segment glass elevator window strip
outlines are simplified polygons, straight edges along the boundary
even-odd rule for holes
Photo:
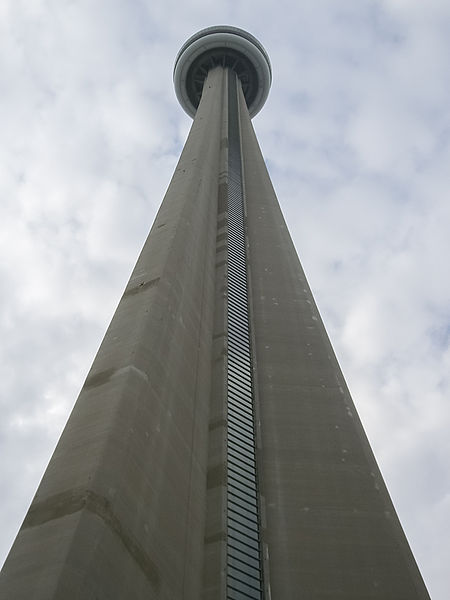
[[[237,451],[244,456],[248,456],[251,460],[255,461],[255,455],[252,453],[252,449],[248,446],[243,446],[245,445],[239,443],[234,440],[230,440],[230,448],[234,450],[232,451]]]
[[[238,386],[229,386],[229,400],[231,400],[236,404],[241,406],[245,409],[249,410],[253,415],[252,397],[244,391]]]
[[[246,435],[239,431],[234,430],[229,432],[232,439],[236,439],[238,441],[243,444],[251,445],[253,446],[254,441],[251,436]]]
[[[228,320],[233,322],[233,325],[237,328],[238,332],[240,330],[239,336],[246,341],[248,340],[248,330],[246,326],[247,314],[243,313],[244,314],[233,314],[233,310],[228,316]],[[246,290],[243,290],[242,293],[246,293]]]
[[[230,352],[242,353],[244,354],[249,352],[249,344],[244,342],[242,342],[238,339],[234,337],[233,338],[229,338],[228,349],[232,351]]]
[[[244,378],[239,376],[239,372],[235,373],[237,374],[233,373],[232,377],[231,374],[229,380],[231,384],[238,393],[241,391],[242,393],[241,395],[245,397],[247,395],[248,389],[247,385],[248,381]]]
[[[244,408],[249,409],[253,413],[252,397],[248,392],[247,388],[242,388],[240,383],[233,385],[233,382],[230,378],[229,394],[229,398],[233,400],[238,405],[242,404]],[[237,371],[238,374],[241,371]]]
[[[229,362],[233,369],[240,373],[248,376],[245,378],[249,379],[248,375],[251,374],[251,366],[245,358],[245,354],[247,354],[249,350],[249,345],[245,342],[239,346],[244,350],[239,355],[238,353],[239,349],[238,340],[237,338],[232,338],[231,342],[232,349],[233,351],[231,356],[229,356]],[[239,326],[239,323],[235,323],[236,326]]]
[[[235,519],[231,516],[227,518],[229,522],[229,527],[231,531],[230,535],[234,535],[244,542],[250,545],[253,543],[255,548],[259,547],[258,533],[247,527],[241,520]],[[239,532],[239,536],[237,535]]]
[[[234,412],[240,416],[240,417],[251,418],[252,416],[251,406],[249,407],[245,407],[235,403],[232,399],[229,399],[229,403]]]
[[[246,577],[238,571],[234,571],[231,567],[230,570],[230,587],[234,588],[236,591],[245,592],[246,596],[242,596],[245,598],[260,599],[260,590],[256,586],[258,585],[258,581],[252,580]]]
[[[236,389],[230,389],[229,398],[230,409],[238,410],[240,407],[244,413],[250,413],[250,420],[253,416],[253,410],[251,399],[243,393],[239,389],[235,388]]]
[[[259,561],[254,559],[254,558],[243,552],[232,547],[229,560],[229,564],[236,566],[239,565],[246,565],[250,573],[260,573],[259,566]]]
[[[233,492],[237,489],[247,496],[249,496],[255,500],[257,500],[256,495],[256,491],[253,485],[246,480],[242,478],[238,477],[234,477],[230,476],[230,482],[233,486]]]
[[[235,402],[239,403],[243,403],[244,406],[250,406],[253,410],[252,402],[252,398],[245,386],[242,386],[240,382],[237,383],[230,378],[229,381],[229,395]]]
[[[233,416],[238,416],[241,420],[244,419],[252,419],[253,417],[252,407],[251,404],[246,402],[245,398],[237,401],[233,397],[229,397],[229,407],[231,412],[232,410]]]
[[[239,293],[233,289],[228,291],[228,298],[229,300],[228,305],[232,312],[235,311],[237,315],[246,314],[246,309],[245,305],[242,300],[242,295],[239,295]],[[232,281],[230,278],[230,284]]]
[[[230,419],[229,424],[231,430],[248,435],[252,438],[254,437],[254,430],[251,423],[253,416],[240,415],[240,419],[237,415],[235,411],[231,405],[228,411],[228,415]]]
[[[239,555],[248,559],[249,564],[260,564],[260,556],[258,547],[253,547],[253,540],[250,540],[250,543],[247,543],[247,540],[242,541],[242,539],[237,536],[233,537],[233,532],[231,532],[229,536],[228,551],[228,556],[230,557],[239,554]]]
[[[256,576],[252,574],[252,575],[245,571],[230,565],[229,568],[230,572],[235,578],[240,580],[252,587],[259,589],[259,585],[260,573],[257,571]]]
[[[254,463],[254,458],[256,457],[250,453],[246,454],[237,450],[235,446],[230,446],[230,455],[234,456],[234,457],[239,459],[239,460],[247,463],[250,464]]]
[[[235,513],[237,513],[251,522],[256,522],[255,519],[254,510],[252,510],[252,505],[245,504],[245,506],[241,506],[241,503],[235,502],[234,497],[230,499],[230,505]]]
[[[234,353],[232,357],[228,356],[229,361],[234,363],[235,364],[237,363],[246,368],[250,368],[251,370],[251,365],[247,355],[245,354],[238,354]]]
[[[240,419],[243,423],[243,425],[247,427],[252,424],[253,416],[253,412],[252,408],[251,399],[247,397],[244,389],[244,393],[240,393],[240,389],[238,387],[234,387],[234,389],[230,391],[230,402],[229,411],[231,415],[237,419]],[[232,379],[230,377],[230,383],[233,383]],[[242,402],[242,410],[239,409]],[[236,379],[237,375],[233,377]],[[249,412],[251,414],[247,416]],[[239,386],[241,385],[239,382]],[[250,418],[250,422],[248,421]]]
[[[233,502],[231,506],[234,513],[236,513],[242,517],[246,518],[250,523],[255,523],[254,518],[255,518],[252,512],[252,508],[253,508],[251,504],[246,504],[243,508],[240,503],[235,503],[233,498]],[[237,518],[236,516],[236,520],[240,520]],[[248,525],[251,529],[250,525]]]
[[[239,404],[242,400],[244,406],[249,403],[252,409],[252,397],[250,392],[249,394],[249,385],[251,381],[242,370],[236,369],[233,373],[229,378],[230,388],[230,396],[233,396],[234,401]],[[232,368],[231,364],[228,368]]]
[[[251,384],[251,379],[245,371],[245,370],[237,367],[231,364],[231,367],[234,371],[230,379],[234,380],[235,385],[234,387],[238,390],[242,388],[244,392],[245,397],[245,391],[248,391],[249,387]]]
[[[232,332],[234,333],[229,332],[229,338],[237,342],[240,342],[243,347],[249,348],[250,346],[248,339],[248,330],[241,331],[241,324],[234,319],[229,318],[228,325],[232,325],[237,328],[237,331]]]
[[[244,337],[243,332],[238,331],[231,333],[230,331],[228,337],[231,343],[241,346],[246,352],[248,354],[250,346],[248,338]],[[229,319],[228,325],[233,325],[233,320]],[[234,323],[234,327],[240,327],[239,323]]]
[[[246,240],[237,94],[239,85],[235,73],[228,71],[228,217],[227,244],[227,328],[228,350],[227,379],[227,420],[228,424],[227,475],[228,486],[227,501],[227,598],[231,600],[263,599],[260,551],[259,516],[255,451],[252,366],[247,270]]]
[[[235,382],[230,378],[231,385],[230,388],[230,394],[237,403],[244,402],[250,402],[252,405],[252,396],[248,392],[248,387],[245,382],[251,382],[251,378],[248,377],[246,371],[242,367],[231,363],[231,365],[235,370],[233,374]]]
[[[239,452],[241,454],[250,458],[254,461],[255,460],[255,456],[253,450],[250,446],[239,443],[235,440],[230,440],[229,446],[231,450],[235,452]]]

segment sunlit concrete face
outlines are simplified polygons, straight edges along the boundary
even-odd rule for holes
[[[9,556],[0,581],[0,599],[222,599],[339,599],[412,600],[429,598],[364,433],[285,224],[252,127],[251,116],[260,110],[267,96],[271,73],[267,55],[255,38],[235,28],[219,27],[199,32],[184,45],[177,59],[175,82],[184,109],[195,113],[192,128],[162,205],[75,406]],[[188,78],[205,70],[200,87]],[[208,53],[209,69],[199,49],[203,43]]]

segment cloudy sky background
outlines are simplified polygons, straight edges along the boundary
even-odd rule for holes
[[[170,179],[191,123],[176,101],[171,78],[174,56],[185,39],[202,27],[225,23],[243,27],[261,39],[271,57],[274,76],[270,97],[254,123],[282,208],[359,412],[433,600],[450,599],[450,473],[448,462],[450,447],[450,200],[450,3],[446,0],[321,0],[236,1],[176,0],[1,0],[0,5],[0,303],[0,403],[0,563],[7,554],[106,329]]]

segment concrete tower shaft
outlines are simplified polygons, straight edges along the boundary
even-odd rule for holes
[[[251,35],[231,27],[204,29],[186,42],[177,58],[173,80],[182,105],[195,119],[165,197],[74,408],[8,558],[0,580],[0,600],[282,600],[430,600],[350,396],[285,223],[250,120],[262,106],[270,85],[270,64],[263,48]]]

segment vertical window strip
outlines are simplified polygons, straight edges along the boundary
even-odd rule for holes
[[[227,499],[228,527],[227,558],[227,599],[243,600],[247,598],[263,599],[260,553],[259,519],[258,502],[249,494],[242,493],[238,505],[236,496],[232,494],[233,484],[237,486],[236,476],[240,479],[244,488],[256,486],[256,474],[252,373],[251,366],[250,325],[248,313],[248,293],[245,225],[237,94],[239,85],[235,73],[228,69],[228,226],[230,233],[227,237],[227,288],[229,300],[227,304],[228,359],[227,376],[228,398],[227,409],[229,434],[235,439],[248,440],[252,450],[244,455],[233,451],[231,439],[227,452],[227,469],[230,487]],[[251,558],[243,551],[240,555],[236,548],[238,534],[246,548],[251,552],[250,546],[255,547],[257,559]],[[240,401],[233,389],[238,389],[241,397],[247,398],[247,402]],[[238,410],[241,403],[244,410]]]

